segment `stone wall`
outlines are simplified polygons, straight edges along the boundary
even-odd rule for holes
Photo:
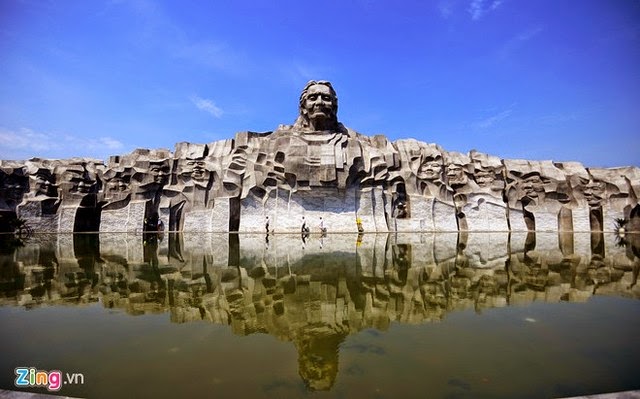
[[[587,168],[579,163],[501,159],[474,151],[467,154],[448,152],[435,145],[412,140],[379,143],[375,140],[349,131],[344,135],[319,133],[308,137],[281,130],[267,134],[239,133],[235,138],[202,145],[179,143],[175,151],[139,149],[129,154],[111,157],[106,163],[91,159],[0,161],[0,212],[2,231],[11,231],[16,218],[23,220],[36,232],[138,232],[162,229],[176,231],[228,231],[261,232],[273,232],[301,232],[304,224],[312,232],[319,232],[322,226],[329,232],[447,231],[614,231],[622,225],[636,225],[640,212],[640,169],[636,167],[608,168]]]

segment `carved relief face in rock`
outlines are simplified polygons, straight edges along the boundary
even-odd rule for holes
[[[326,81],[309,81],[303,90],[299,102],[299,116],[297,120],[293,126],[304,131],[320,131],[337,130],[339,126],[337,119],[338,101],[336,93],[330,83]]]
[[[544,182],[542,178],[539,174],[535,173],[533,174],[525,175],[519,185],[521,192],[521,198],[535,199],[541,196],[544,192]]]
[[[95,182],[85,179],[79,179],[77,183],[77,192],[85,194],[91,192],[92,187]]]
[[[442,157],[438,154],[439,155],[427,155],[422,161],[419,166],[416,174],[419,179],[426,180],[436,180],[441,178],[443,163]]]
[[[590,207],[599,207],[606,195],[606,185],[603,181],[591,180],[584,186],[584,197]]]
[[[476,169],[474,175],[474,179],[478,185],[478,186],[483,187],[491,187],[496,178],[495,171],[487,168],[482,168],[480,169]]]
[[[21,201],[25,192],[26,192],[28,188],[28,184],[27,180],[24,176],[20,176],[12,174],[7,176],[2,180],[2,184],[0,187],[0,192],[5,199],[10,201],[17,202]]]
[[[95,187],[96,181],[92,179],[86,171],[78,170],[68,170],[63,174],[64,178],[66,190],[65,191],[69,193],[86,194],[92,192],[93,188]]]
[[[125,199],[130,192],[130,182],[131,176],[127,173],[117,172],[114,177],[107,179],[104,184],[104,199],[107,201],[115,201]]]
[[[182,174],[190,177],[195,180],[203,180],[207,178],[207,171],[205,167],[205,161],[202,159],[188,159],[184,162],[182,170]]]
[[[447,166],[447,172],[446,174],[450,185],[455,186],[464,185],[468,183],[468,178],[462,165],[458,164],[451,164]]]
[[[40,195],[51,197],[57,197],[55,182],[55,177],[47,172],[43,172],[39,171],[33,178],[34,188],[33,190],[36,197]]]
[[[154,183],[156,183],[160,185],[164,185],[168,183],[168,178],[170,169],[167,162],[163,162],[159,163],[151,163],[149,169],[149,173]]]
[[[128,185],[126,181],[121,177],[116,177],[106,182],[105,187],[105,191],[112,192],[122,192],[127,191],[128,187]]]
[[[316,84],[309,87],[305,95],[303,106],[305,111],[310,119],[330,119],[333,115],[333,104],[334,98],[331,90],[328,86],[320,84]]]

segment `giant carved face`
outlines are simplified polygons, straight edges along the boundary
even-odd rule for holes
[[[479,187],[491,187],[492,183],[494,182],[496,178],[495,171],[489,168],[480,168],[475,170],[474,175],[474,179]]]
[[[14,175],[7,175],[3,180],[1,188],[0,186],[0,191],[7,200],[18,202],[21,200],[28,187],[27,179],[26,177]]]
[[[170,170],[169,166],[167,162],[158,162],[154,163],[151,163],[149,167],[149,173],[152,178],[153,182],[158,184],[163,185],[167,184]]]
[[[447,176],[449,184],[455,186],[465,185],[468,181],[468,178],[462,165],[453,163],[447,166]]]
[[[336,103],[335,95],[334,94],[329,86],[322,84],[313,84],[308,88],[301,104],[303,113],[307,115],[310,120],[328,120],[336,117],[335,113]]]
[[[105,185],[105,192],[124,192],[128,190],[128,184],[122,176],[117,176],[112,179],[106,182]]]
[[[75,167],[77,168],[71,168],[65,171],[63,175],[63,191],[72,194],[87,194],[93,191],[96,185],[96,180],[94,180],[84,168]]]
[[[605,190],[606,186],[604,182],[595,180],[590,180],[584,187],[584,197],[590,207],[599,207],[606,195]]]
[[[201,181],[208,180],[208,172],[206,168],[206,163],[204,159],[200,158],[194,159],[189,158],[185,159],[180,159],[180,175],[185,177],[189,177],[196,181]]]
[[[426,180],[436,180],[441,178],[443,163],[442,157],[438,154],[430,154],[422,158],[417,170],[416,174],[419,179]]]
[[[542,193],[544,193],[544,182],[541,176],[538,173],[524,176],[522,180],[519,185],[521,193],[520,197],[523,198],[535,199],[541,196]]]
[[[55,182],[55,176],[47,172],[43,172],[39,171],[33,178],[34,186],[33,190],[36,196],[41,195],[51,197],[57,197]]]

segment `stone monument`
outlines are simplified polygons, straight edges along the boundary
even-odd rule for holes
[[[320,234],[346,232],[426,231],[430,232],[469,231],[503,232],[514,231],[636,231],[640,223],[640,169],[634,166],[605,169],[585,167],[578,162],[563,162],[503,159],[473,150],[467,154],[446,151],[436,144],[407,139],[390,142],[384,135],[366,136],[342,125],[338,119],[338,96],[330,82],[310,81],[303,89],[298,102],[298,116],[292,125],[281,125],[273,132],[239,132],[234,138],[205,144],[179,142],[173,152],[165,149],[138,149],[129,154],[112,156],[107,163],[90,159],[0,161],[0,231],[11,232],[17,223],[27,224],[35,232],[138,232],[177,231],[286,233]]]

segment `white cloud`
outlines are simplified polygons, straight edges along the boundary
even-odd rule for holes
[[[471,20],[479,20],[485,15],[489,12],[494,11],[497,9],[503,4],[504,0],[495,0],[488,2],[484,0],[472,0],[469,6],[468,11],[471,16]]]
[[[453,7],[454,5],[452,0],[443,0],[438,3],[438,10],[442,18],[446,19],[450,17],[453,13]]]
[[[486,118],[474,124],[474,126],[482,129],[486,129],[492,127],[498,123],[506,119],[513,113],[513,109],[509,108],[496,114]]]
[[[101,143],[102,143],[109,149],[119,149],[123,148],[123,144],[119,141],[109,137],[103,137],[98,139]]]
[[[479,20],[482,16],[484,12],[483,7],[483,0],[472,0],[468,10],[473,20]]]
[[[503,0],[494,0],[491,5],[490,8],[492,10],[494,10],[498,8],[503,2]]]
[[[212,100],[207,99],[196,96],[193,96],[190,98],[192,102],[197,108],[210,114],[216,118],[221,118],[223,114],[223,110],[217,106]]]
[[[37,132],[27,128],[20,128],[16,130],[0,128],[0,158],[7,159],[25,159],[35,157],[54,158],[85,157],[107,157],[111,151],[124,148],[123,143],[109,136],[103,136],[94,138],[88,137],[80,137],[68,134],[49,133]]]
[[[500,49],[498,53],[500,58],[505,59],[509,57],[512,53],[520,48],[527,42],[536,36],[543,31],[543,27],[535,27],[522,32],[508,40]]]
[[[136,43],[190,64],[197,65],[235,75],[244,74],[251,69],[253,64],[248,61],[246,54],[237,49],[230,48],[225,42],[213,39],[202,40],[197,38],[193,38],[190,34],[191,29],[187,29],[176,21],[164,8],[159,2],[143,0],[117,2],[111,5],[129,9],[134,13],[140,23],[134,27],[136,34]]]

